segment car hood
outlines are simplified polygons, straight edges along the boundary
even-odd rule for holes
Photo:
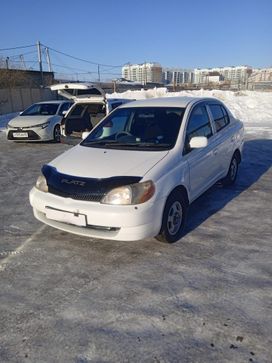
[[[47,116],[40,115],[42,116],[22,116],[20,115],[10,121],[9,122],[8,124],[13,127],[28,127],[38,125],[46,122],[51,120],[51,119],[56,116],[49,115]]]
[[[74,176],[96,178],[107,178],[117,176],[138,176],[142,177],[152,168],[168,154],[168,151],[144,151],[124,150],[108,149],[88,147],[78,145],[61,155],[52,161],[49,165],[53,166],[61,173]]]

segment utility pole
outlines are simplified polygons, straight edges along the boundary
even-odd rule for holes
[[[41,46],[40,41],[37,41],[37,45],[38,57],[39,66],[40,70],[41,84],[42,88],[44,85],[43,73],[42,64],[41,48]]]
[[[8,71],[9,67],[9,57],[6,57],[6,68]]]
[[[49,53],[49,51],[48,47],[45,48],[46,54],[46,58],[48,67],[48,71],[51,72],[52,72],[52,68],[51,61]]]
[[[20,57],[21,65],[24,70],[26,70],[26,66],[24,58],[24,57],[21,53]]]
[[[100,66],[98,63],[98,78],[99,84],[101,80],[100,77]]]

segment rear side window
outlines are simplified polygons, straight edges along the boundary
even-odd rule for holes
[[[71,104],[72,103],[66,103],[62,104],[59,111],[59,115],[62,115],[63,111],[66,111],[70,108]]]
[[[191,151],[189,144],[190,141],[193,137],[202,136],[209,138],[212,136],[212,129],[208,114],[205,106],[203,105],[201,106],[196,106],[193,110],[190,116],[187,126],[185,144],[185,153],[187,153]]]
[[[121,103],[123,102],[114,102],[116,103],[112,103],[111,108],[112,106],[112,110],[113,110],[123,104]]]
[[[224,107],[220,105],[209,105],[209,107],[213,117],[216,129],[217,132],[229,124],[230,120],[229,121],[229,117]]]

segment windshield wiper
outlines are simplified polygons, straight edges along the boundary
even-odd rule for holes
[[[125,147],[134,147],[138,148],[143,147],[152,147],[156,148],[161,147],[166,148],[164,147],[169,147],[169,144],[163,143],[158,144],[154,143],[150,143],[140,142],[142,143],[136,142],[126,142],[128,143],[120,142],[113,142],[115,143],[111,143],[107,144],[107,145],[115,147],[120,147],[118,146]]]
[[[117,140],[95,140],[91,141],[83,141],[82,144],[83,146],[100,145],[116,144],[117,142]]]

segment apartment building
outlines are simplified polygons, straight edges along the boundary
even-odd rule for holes
[[[249,79],[249,81],[254,82],[272,82],[272,68],[264,68],[262,69],[254,69]]]
[[[248,66],[232,66],[230,67],[218,67],[214,68],[196,69],[194,70],[195,78],[195,83],[201,84],[210,82],[209,81],[209,75],[215,73],[216,73],[222,76],[220,80],[226,80],[235,83],[240,83],[238,82],[244,83],[247,81],[248,77],[251,73],[252,72],[252,68]]]
[[[126,65],[122,67],[122,78],[126,79],[126,80],[139,82],[143,84],[144,85],[148,83],[162,83],[162,68],[160,64],[158,63],[144,63],[142,64],[126,64]]]
[[[167,68],[163,69],[163,81],[165,84],[180,85],[178,84],[193,83],[194,81],[194,73],[192,70],[188,70],[175,68]]]

